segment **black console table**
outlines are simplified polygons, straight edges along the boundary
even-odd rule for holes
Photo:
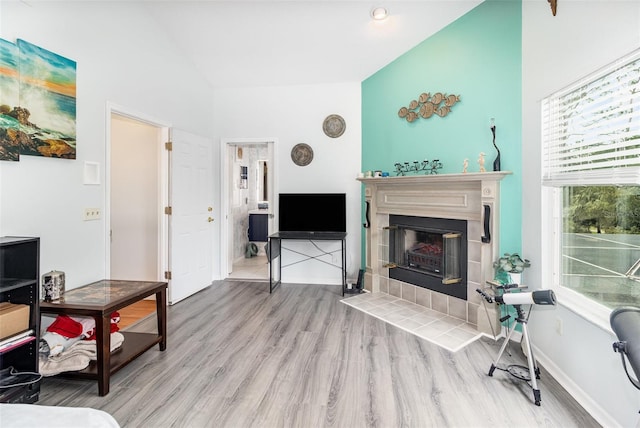
[[[344,295],[346,287],[346,232],[278,232],[269,236],[269,248],[268,255],[270,267],[269,269],[270,273],[270,294],[281,282],[282,260],[281,254],[282,248],[282,241],[287,240],[329,241],[341,241],[341,265],[338,266],[320,259],[320,257],[330,253],[325,253],[315,256],[299,253],[293,250],[288,249],[286,250],[293,251],[306,257],[305,259],[292,264],[294,264],[313,259],[317,260],[321,262],[341,269],[342,281],[342,295]],[[274,260],[277,258],[277,280],[274,280]]]

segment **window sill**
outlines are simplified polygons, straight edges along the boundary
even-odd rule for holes
[[[590,300],[575,291],[562,287],[554,287],[554,292],[556,295],[557,303],[595,326],[609,333],[614,334],[610,326],[610,319],[611,309]]]

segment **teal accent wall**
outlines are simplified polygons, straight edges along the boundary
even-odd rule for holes
[[[521,252],[521,188],[522,100],[521,45],[522,9],[521,0],[487,0],[466,14],[368,78],[362,84],[362,171],[375,170],[387,171],[394,177],[394,163],[438,159],[443,163],[441,174],[462,172],[465,157],[469,160],[468,172],[479,172],[478,158],[481,151],[485,153],[485,169],[491,171],[497,153],[493,146],[490,125],[491,118],[495,118],[497,144],[501,152],[501,170],[514,172],[502,181],[500,212],[501,217],[500,240],[500,252]],[[420,118],[410,123],[398,116],[399,109],[417,98],[422,92],[460,95],[460,100],[444,118],[435,115],[428,119]]]

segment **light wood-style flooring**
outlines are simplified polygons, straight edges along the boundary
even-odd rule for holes
[[[228,279],[238,279],[250,281],[268,281],[269,277],[269,266],[266,255],[261,255],[248,258],[243,258],[233,263],[232,272],[228,275]]]
[[[120,315],[120,321],[118,325],[120,329],[124,329],[138,322],[156,311],[156,303],[155,298],[151,299],[145,299],[134,303],[118,311]]]
[[[600,426],[541,368],[541,406],[535,406],[529,385],[498,370],[491,378],[486,374],[501,344],[485,337],[453,353],[342,303],[339,286],[283,284],[269,295],[267,283],[220,281],[168,309],[169,337],[165,353],[154,347],[112,377],[110,394],[98,397],[95,381],[44,378],[39,405],[94,407],[112,414],[122,427],[538,427],[595,427]],[[526,360],[514,345],[512,356],[504,355],[501,361],[526,364]],[[131,330],[146,331],[154,328],[155,320],[151,317],[132,326]]]

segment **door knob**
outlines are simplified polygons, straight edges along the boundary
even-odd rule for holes
[[[208,222],[212,222],[215,220],[211,217],[208,217]]]
[[[207,211],[208,210],[210,212],[214,209],[212,207],[208,207]]]

